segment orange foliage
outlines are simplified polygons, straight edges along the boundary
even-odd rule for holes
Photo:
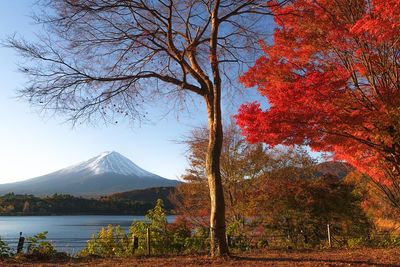
[[[396,209],[388,202],[382,198],[382,194],[379,189],[379,185],[376,184],[363,174],[356,172],[350,172],[344,179],[344,183],[351,185],[355,188],[354,192],[362,201],[361,206],[370,219],[371,218],[378,229],[386,231],[399,235],[400,233],[400,225],[399,221],[400,215],[400,211]]]

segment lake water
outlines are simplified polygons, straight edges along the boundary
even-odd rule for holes
[[[98,232],[101,228],[110,224],[115,225],[119,225],[126,231],[133,221],[143,221],[145,216],[124,216],[102,215],[82,215],[77,216],[0,216],[0,237],[7,242],[14,251],[18,241],[20,231],[25,237],[34,235],[40,232],[48,231],[47,238],[52,241],[57,250],[71,253],[75,253],[82,249],[85,245],[87,240],[91,238],[92,234]],[[168,222],[173,222],[175,218],[174,216],[167,216]]]

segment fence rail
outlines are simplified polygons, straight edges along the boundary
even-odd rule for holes
[[[43,241],[50,242],[54,246],[56,250],[69,253],[74,254],[85,248],[89,239],[84,238],[53,237],[55,238],[47,238],[39,241]],[[27,247],[26,243],[30,242],[29,241],[29,236],[23,237],[22,234],[20,238],[15,238],[7,237],[0,239],[9,245],[13,252],[17,252],[26,251]],[[149,227],[146,233],[145,240],[141,240],[145,243],[145,254],[150,255],[152,251],[152,246],[151,241],[152,237],[153,237]],[[285,235],[268,235],[263,237],[271,240],[285,238]],[[234,236],[230,237],[227,236],[227,240],[230,245],[238,241],[239,237]],[[137,249],[139,241],[137,237],[132,236],[132,241],[134,245],[134,249]],[[206,238],[193,236],[189,238],[196,240],[197,239],[203,241],[208,239]],[[118,241],[127,240],[127,238],[122,238],[114,237],[113,240]],[[257,236],[246,236],[249,238],[257,238]],[[21,237],[24,238],[21,244]],[[18,249],[20,246],[21,250]]]
[[[69,253],[70,254],[74,254],[80,251],[86,247],[87,243],[90,239],[85,238],[61,237],[54,237],[52,238],[40,239],[39,242],[44,241],[49,242],[54,246],[56,250]],[[228,245],[233,247],[243,240],[259,240],[261,239],[267,241],[268,246],[276,244],[283,244],[289,240],[289,236],[284,234],[273,234],[269,235],[246,235],[245,237],[241,236],[227,236],[227,241]],[[15,238],[7,237],[0,239],[9,245],[13,252],[21,252],[27,249],[27,246],[24,247],[24,243],[30,242],[29,237],[23,237],[21,232],[19,238]],[[327,224],[326,233],[326,241],[330,249],[336,245],[341,245],[341,241],[337,239],[340,235],[331,224]],[[152,251],[152,246],[151,241],[153,237],[149,227],[144,238],[141,242],[145,242],[145,253],[150,255]],[[132,236],[130,240],[129,236],[128,239],[133,243],[133,250],[137,249],[139,244],[138,237]],[[122,240],[126,241],[128,237],[113,237],[113,240],[118,241]],[[191,236],[190,239],[198,239],[204,241],[208,239],[204,237]],[[385,235],[383,234],[375,234],[375,236]]]

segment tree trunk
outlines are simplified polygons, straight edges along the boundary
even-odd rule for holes
[[[223,134],[220,101],[220,90],[212,90],[215,91],[206,98],[208,114],[209,140],[206,162],[206,169],[208,180],[211,204],[210,223],[210,231],[211,253],[211,257],[225,256],[229,253],[226,241],[225,207],[223,190],[220,169],[220,157],[222,148]]]

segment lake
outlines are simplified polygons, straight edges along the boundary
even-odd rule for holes
[[[92,234],[98,232],[101,228],[110,224],[115,225],[119,225],[126,231],[133,221],[144,221],[144,216],[124,216],[104,215],[79,215],[75,216],[0,216],[0,237],[9,244],[11,248],[15,251],[20,231],[25,237],[34,235],[40,232],[48,231],[48,239],[52,241],[57,250],[68,252],[73,254],[82,249],[85,245],[87,240],[91,238]],[[176,216],[167,216],[168,222],[173,222]]]

